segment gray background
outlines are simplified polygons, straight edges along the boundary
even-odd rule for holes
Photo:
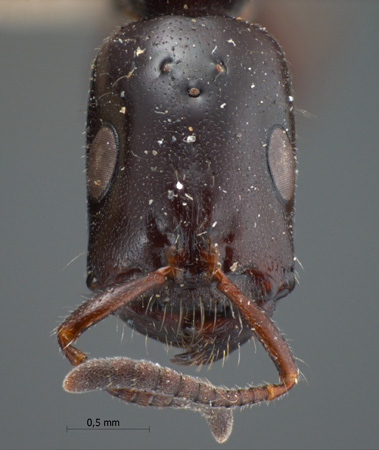
[[[100,43],[113,27],[112,17],[103,1],[80,2],[84,9],[78,11],[78,2],[65,1],[73,15],[58,12],[46,1],[44,14],[34,13],[27,4],[13,15],[9,13],[9,2],[0,0],[0,16],[1,276],[0,374],[1,398],[0,443],[2,448],[376,448],[379,444],[377,404],[378,396],[377,312],[378,240],[378,83],[379,1],[269,1],[256,17],[274,33],[286,49],[294,75],[299,156],[296,223],[296,250],[304,269],[298,267],[300,282],[293,294],[281,301],[275,319],[292,344],[304,377],[284,400],[236,412],[233,434],[223,447],[215,443],[202,416],[189,411],[147,409],[121,403],[104,393],[70,395],[61,390],[62,379],[71,367],[60,355],[52,329],[86,295],[85,278],[86,221],[83,135],[90,63]],[[150,358],[167,366],[169,357],[162,346],[149,341],[146,356],[144,336],[132,336],[113,316],[81,336],[78,346],[97,356],[127,355],[137,358]],[[215,383],[244,385],[278,378],[274,368],[262,350],[251,343],[244,346],[238,368],[236,355],[232,355],[222,368],[221,363],[199,373]],[[66,427],[85,427],[87,418],[118,419],[122,427],[150,427],[150,431],[66,431]],[[80,257],[63,269],[76,255]]]

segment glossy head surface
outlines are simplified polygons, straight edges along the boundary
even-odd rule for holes
[[[126,280],[137,273],[146,273],[166,265],[173,247],[177,253],[177,263],[187,275],[187,283],[197,283],[201,269],[199,253],[218,247],[220,265],[226,273],[240,278],[258,299],[276,298],[294,287],[292,222],[295,173],[293,109],[288,69],[283,54],[274,39],[263,29],[230,18],[169,16],[134,23],[122,28],[108,39],[100,51],[94,65],[89,105],[87,135],[88,147],[88,197],[90,230],[88,259],[89,287],[94,288]],[[95,160],[106,169],[96,169]]]

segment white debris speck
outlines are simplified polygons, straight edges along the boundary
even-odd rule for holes
[[[288,98],[289,102],[293,102],[294,101],[294,97],[293,96],[289,96]]]
[[[193,197],[186,193],[184,194],[185,196],[186,197],[192,201],[193,201]]]
[[[125,98],[125,91],[121,91],[120,96],[121,98]]]
[[[211,53],[213,54],[217,49],[217,44],[212,51]]]
[[[123,114],[127,113],[126,112],[126,107],[122,107],[119,112]]]
[[[183,185],[179,180],[176,184],[176,188],[179,190],[183,189],[184,186]]]
[[[231,271],[234,272],[236,271],[238,264],[238,262],[234,262],[232,266],[230,268]]]
[[[213,228],[217,225],[217,221],[216,221],[212,224],[212,228]]]
[[[155,157],[158,153],[156,150],[153,150],[152,153]]]
[[[135,54],[137,57],[142,54],[146,51],[146,49],[142,49],[139,47],[137,47],[137,51],[136,49]]]
[[[191,135],[186,137],[182,140],[187,143],[192,143],[196,142],[196,137],[195,135]]]
[[[151,198],[149,201],[149,205],[150,205],[154,202],[153,201]]]
[[[123,168],[122,166],[120,170],[123,171],[125,170],[125,166],[123,166]]]
[[[164,139],[159,140],[157,141],[159,145],[162,145],[164,141]]]
[[[173,200],[175,196],[174,191],[170,190],[168,190],[168,198],[169,200]]]
[[[176,142],[176,140],[177,140],[175,136],[173,135],[171,139],[172,139],[172,142]]]
[[[227,103],[224,103],[221,105],[220,106],[221,109],[225,108],[226,104]]]
[[[226,42],[231,43],[235,48],[236,46],[235,42],[231,39],[230,39]]]
[[[253,83],[251,86],[252,89],[255,88],[256,85]]]

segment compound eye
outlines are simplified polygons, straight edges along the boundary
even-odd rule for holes
[[[293,199],[295,187],[295,180],[296,162],[294,149],[284,128],[279,126],[274,128],[269,139],[268,150],[268,165],[271,175],[273,181],[277,191],[281,198],[286,202],[288,202]]]
[[[118,156],[118,142],[116,132],[111,125],[105,125],[99,130],[94,139],[88,153],[87,160],[87,179],[89,196],[94,200],[99,201],[104,197],[110,186],[117,162]]]

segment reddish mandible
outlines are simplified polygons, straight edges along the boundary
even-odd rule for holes
[[[296,160],[293,103],[289,73],[284,55],[277,43],[264,29],[227,16],[230,8],[240,2],[158,1],[139,2],[148,9],[154,2],[153,16],[123,27],[106,40],[93,65],[87,124],[87,173],[89,232],[87,285],[94,293],[58,327],[58,341],[63,353],[75,368],[65,377],[64,388],[71,392],[102,390],[125,401],[144,406],[189,408],[203,413],[217,442],[225,442],[233,429],[233,408],[276,399],[286,393],[297,381],[299,372],[287,343],[271,319],[276,302],[295,287],[292,223],[293,219]],[[237,389],[227,389],[145,360],[137,361],[123,357],[92,359],[72,345],[84,331],[111,314],[116,315],[140,333],[184,350],[171,361],[183,365],[209,364],[225,356],[254,336],[261,342],[279,372],[279,383]]]

